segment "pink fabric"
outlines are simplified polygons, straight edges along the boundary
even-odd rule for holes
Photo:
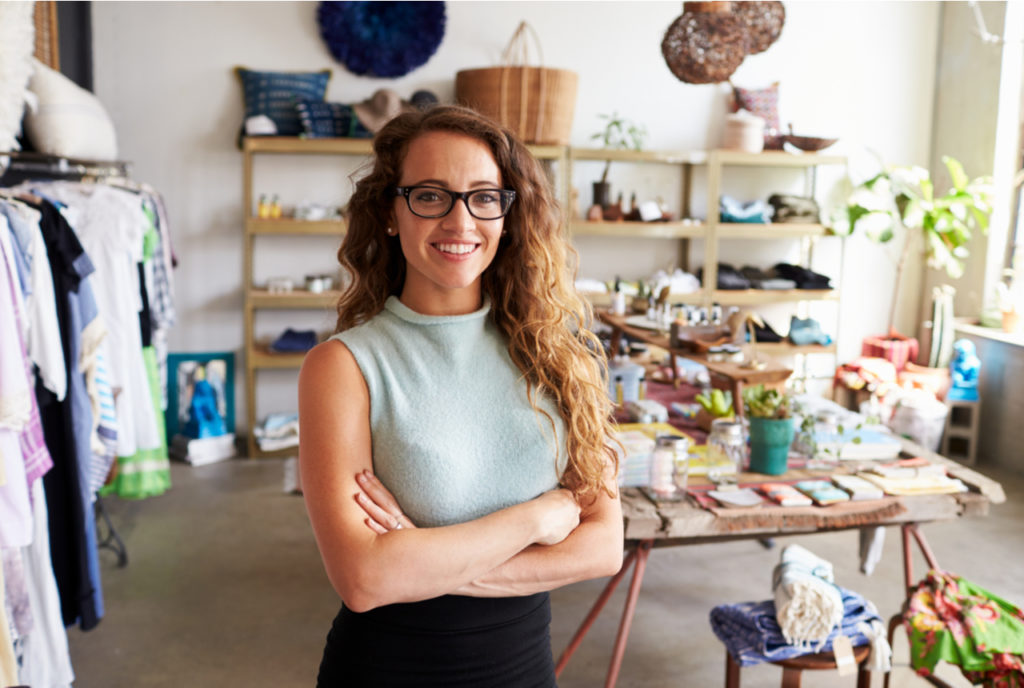
[[[892,362],[898,372],[903,370],[908,361],[914,361],[917,357],[920,345],[916,339],[895,335],[898,339],[890,339],[885,336],[876,336],[866,337],[862,343],[862,356],[882,358]]]

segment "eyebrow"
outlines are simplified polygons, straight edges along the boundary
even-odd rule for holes
[[[405,186],[415,186],[426,185],[435,186],[447,189],[451,187],[445,182],[437,179],[426,179],[404,185]],[[478,180],[470,184],[470,189],[479,188],[502,188],[500,184],[492,180]]]

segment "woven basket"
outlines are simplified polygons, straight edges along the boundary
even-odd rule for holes
[[[523,21],[517,29],[503,55],[502,65],[498,67],[462,70],[456,74],[455,95],[457,103],[470,107],[495,120],[515,133],[526,143],[564,145],[569,143],[575,106],[578,78],[574,71],[527,65],[530,60],[527,38],[527,30],[532,34],[537,46],[538,58],[542,63],[539,40],[531,27]]]

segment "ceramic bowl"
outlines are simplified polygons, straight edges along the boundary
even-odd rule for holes
[[[789,144],[803,151],[812,152],[823,150],[835,144],[838,140],[837,138],[828,138],[805,136],[799,136],[790,134],[783,137],[784,142]]]

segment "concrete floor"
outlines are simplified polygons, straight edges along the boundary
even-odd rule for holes
[[[339,603],[323,572],[301,498],[284,493],[281,462],[236,460],[197,468],[175,463],[170,493],[141,503],[108,499],[107,508],[126,543],[130,557],[127,568],[117,568],[113,553],[102,553],[106,617],[95,631],[69,631],[77,688],[312,687],[325,635]],[[724,650],[710,630],[706,616],[714,604],[770,597],[770,573],[787,538],[768,551],[754,541],[655,550],[650,559],[618,685],[624,688],[723,686]],[[985,517],[926,526],[924,530],[941,564],[1016,603],[1024,603],[1024,476],[987,469],[983,471],[1003,484],[1008,500]],[[903,592],[898,532],[890,528],[882,562],[870,578],[857,572],[857,534],[848,532],[799,538],[799,542],[835,564],[837,582],[872,599],[887,618],[898,609]],[[625,594],[623,583],[560,678],[560,688],[592,688],[603,684]],[[606,582],[598,579],[554,591],[552,638],[557,657]],[[763,665],[743,670],[744,688],[778,687],[781,670]],[[926,685],[908,671],[906,643],[897,641],[894,686]],[[854,678],[837,678],[833,672],[805,673],[805,687],[854,685]],[[942,674],[958,679],[957,685],[969,685],[953,670]]]

